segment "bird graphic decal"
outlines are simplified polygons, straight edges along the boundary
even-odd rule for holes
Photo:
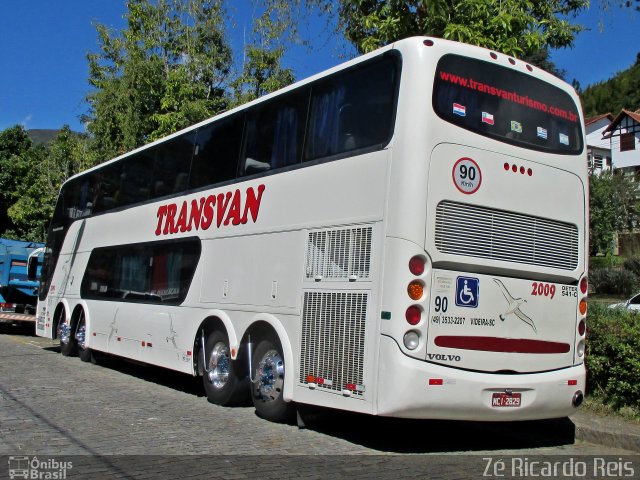
[[[499,315],[500,319],[504,321],[507,315],[513,314],[514,315],[527,324],[537,333],[537,330],[533,320],[521,311],[520,307],[528,301],[522,298],[514,298],[508,291],[504,284],[499,280],[494,278],[493,280],[498,286],[509,305],[507,309],[504,313]]]

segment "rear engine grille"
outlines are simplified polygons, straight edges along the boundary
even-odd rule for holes
[[[578,250],[579,240],[577,227],[571,224],[513,212],[447,201],[443,201],[437,206],[436,217],[435,244],[439,252],[548,267],[566,270],[574,270],[578,264]]]
[[[316,383],[318,388],[339,392],[346,388],[352,391],[353,395],[360,396],[364,395],[363,379],[365,328],[368,294],[364,293],[334,292],[304,292],[301,344],[300,384]]]

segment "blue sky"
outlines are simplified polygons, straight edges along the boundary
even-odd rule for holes
[[[91,22],[95,21],[118,29],[123,26],[124,0],[33,0],[25,1],[7,0],[0,4],[0,52],[2,63],[0,78],[0,131],[19,123],[29,129],[58,128],[65,124],[78,131],[84,131],[78,117],[88,110],[84,98],[89,90],[86,54],[97,50],[96,32]],[[616,9],[602,13],[594,3],[594,8],[579,17],[577,21],[591,29],[580,34],[573,49],[561,50],[553,53],[552,60],[567,72],[566,80],[578,79],[583,88],[593,83],[607,79],[632,65],[640,48],[640,14],[630,9]],[[344,49],[317,32],[323,27],[311,21],[302,33],[317,42],[312,51],[299,47],[288,54],[285,61],[300,79],[337,64],[344,60]],[[251,29],[249,0],[237,1],[236,27],[230,30],[236,53],[241,54],[243,31]]]

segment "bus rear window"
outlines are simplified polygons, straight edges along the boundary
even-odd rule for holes
[[[525,148],[561,154],[577,154],[583,150],[583,140],[577,105],[566,92],[535,77],[481,60],[451,54],[441,57],[437,67],[433,93],[433,107],[438,116],[451,123],[484,136]]]

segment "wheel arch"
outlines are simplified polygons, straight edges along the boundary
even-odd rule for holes
[[[55,308],[54,313],[52,319],[52,339],[58,339],[58,327],[61,321],[66,323],[70,323],[70,317],[69,312],[71,311],[67,299],[63,298],[58,303]]]
[[[266,337],[269,337],[279,342],[284,358],[286,368],[283,394],[283,398],[287,401],[291,401],[293,397],[293,393],[295,366],[292,344],[288,334],[281,321],[275,315],[263,313],[254,316],[251,320],[250,325],[244,333],[240,344],[240,348],[238,354],[239,358],[248,358],[248,352],[247,350],[250,336],[253,350],[259,340]],[[248,373],[248,360],[242,365]]]
[[[226,332],[229,342],[230,351],[232,359],[236,360],[239,349],[237,334],[230,318],[227,313],[221,310],[211,310],[208,314],[199,324],[194,336],[193,353],[193,375],[202,375],[202,366],[199,360],[200,353],[202,349],[202,345],[203,331],[205,336],[216,330],[222,330]]]

